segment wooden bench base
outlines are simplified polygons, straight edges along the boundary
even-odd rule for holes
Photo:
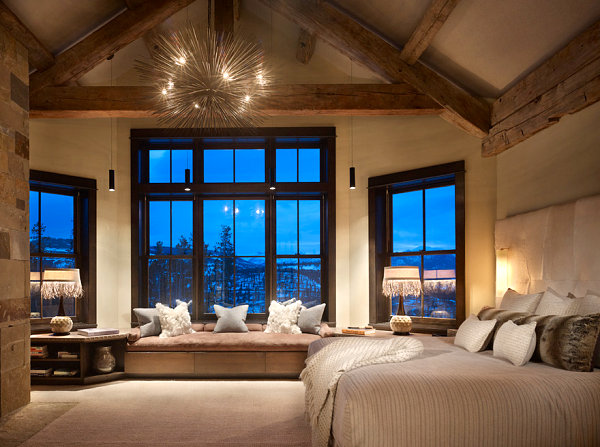
[[[304,362],[307,356],[307,352],[288,351],[284,352],[221,352],[125,352],[125,372],[128,377],[174,377],[207,378],[297,378],[304,367]]]

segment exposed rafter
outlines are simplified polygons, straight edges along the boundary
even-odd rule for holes
[[[409,64],[414,64],[428,47],[435,36],[447,19],[459,1],[460,0],[433,0],[422,19],[401,51],[401,58]]]
[[[272,8],[300,26],[316,33],[322,39],[349,57],[357,61],[389,82],[406,82],[429,96],[447,110],[442,116],[476,137],[485,137],[489,129],[489,105],[480,99],[476,98],[419,62],[409,66],[400,56],[401,51],[358,23],[346,14],[329,4],[323,3],[317,6],[313,2],[300,0],[260,0],[266,5]]]
[[[30,78],[30,91],[34,92],[48,86],[64,84],[77,79],[123,47],[145,34],[149,30],[192,2],[194,0],[154,0],[144,2],[134,9],[125,11],[78,43],[56,57],[55,64],[44,71],[34,73]]]
[[[293,115],[297,116],[316,115],[439,115],[443,109],[430,98],[404,83],[398,84],[319,84],[275,85],[271,94],[263,103],[261,108],[267,115]],[[150,87],[118,86],[120,87],[48,87],[34,94],[30,100],[30,118],[86,118],[109,117],[152,117],[153,105],[151,98],[157,93]]]
[[[214,15],[213,19],[214,27],[215,31],[222,32],[233,33],[234,29],[235,15],[234,0],[216,0],[214,3]]]
[[[492,127],[488,136],[482,141],[482,155],[487,156],[496,155],[525,140],[536,133],[559,121],[562,116],[576,112],[600,100],[600,22],[597,22],[570,42],[570,43],[515,85],[494,103],[492,109]]]
[[[0,25],[5,27],[15,39],[25,46],[28,50],[28,59],[30,67],[35,69],[42,70],[54,64],[54,57],[52,54],[20,20],[1,0],[0,3]]]

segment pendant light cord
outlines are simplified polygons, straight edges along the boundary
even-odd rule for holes
[[[354,129],[353,120],[353,114],[350,115],[351,125],[351,153],[351,166],[353,166],[354,165],[353,160],[353,149],[354,145],[353,138]],[[351,81],[351,86],[353,83],[353,61],[351,57],[350,59],[350,63]]]
[[[112,171],[113,167],[113,130],[112,115],[110,118],[110,168]],[[113,62],[114,54],[110,56],[110,86],[113,87]]]

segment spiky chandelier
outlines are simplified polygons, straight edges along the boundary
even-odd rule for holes
[[[183,128],[212,129],[227,127],[255,127],[261,123],[265,116],[259,109],[260,100],[267,94],[270,83],[269,73],[265,63],[264,52],[260,44],[229,33],[217,33],[209,29],[203,31],[188,23],[184,28],[170,34],[157,36],[154,42],[153,63],[138,61],[136,67],[142,78],[156,87],[156,95],[153,99],[155,106],[155,113],[161,123],[171,127]]]

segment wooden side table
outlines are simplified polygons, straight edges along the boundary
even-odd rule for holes
[[[99,336],[83,336],[75,334],[71,334],[64,336],[58,336],[51,334],[35,334],[30,336],[31,346],[47,346],[48,352],[47,358],[31,358],[31,367],[37,369],[46,368],[79,370],[75,376],[31,376],[31,384],[58,385],[90,384],[125,378],[124,365],[124,357],[126,345],[127,333],[120,333],[111,335]],[[94,370],[92,362],[95,349],[101,346],[110,346],[112,353],[116,360],[115,369],[110,373],[102,374]],[[77,354],[78,358],[58,358],[58,351],[66,351],[70,353]]]
[[[332,336],[337,337],[354,337],[377,338],[385,338],[394,336],[392,331],[380,330],[376,330],[375,334],[368,335],[364,335],[350,334],[342,333],[341,328],[335,328]]]

